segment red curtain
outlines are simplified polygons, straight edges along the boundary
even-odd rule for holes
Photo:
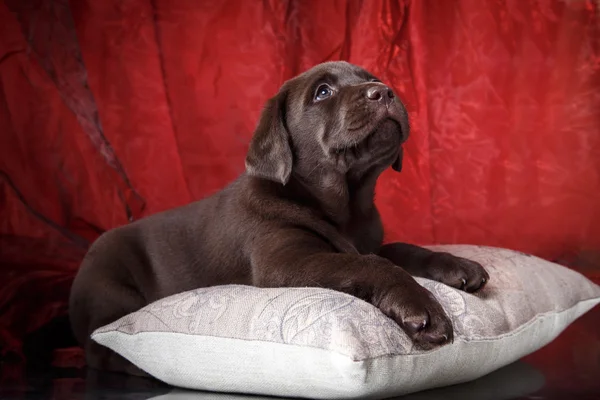
[[[18,352],[22,335],[64,312],[69,285],[89,242],[107,229],[214,193],[243,171],[245,151],[264,102],[287,79],[317,63],[341,58],[365,67],[390,84],[407,104],[413,133],[406,147],[403,173],[385,172],[378,185],[377,200],[386,228],[386,239],[421,243],[468,243],[507,247],[554,259],[600,249],[600,15],[597,1],[449,0],[291,0],[283,1],[113,0],[93,1],[6,0],[0,4],[0,345],[3,353]],[[600,275],[598,266],[584,272]]]

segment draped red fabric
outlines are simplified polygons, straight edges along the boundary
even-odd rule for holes
[[[244,156],[262,106],[285,80],[321,61],[343,59],[365,67],[391,85],[408,106],[413,131],[405,149],[404,172],[386,171],[379,181],[376,200],[385,223],[386,239],[420,243],[468,243],[507,247],[549,258],[572,257],[600,249],[600,14],[596,0],[504,0],[353,0],[266,0],[262,1],[132,0],[75,1],[5,0],[0,6],[0,353],[19,352],[21,337],[65,311],[69,286],[88,244],[106,229],[212,194],[244,171]],[[591,266],[583,272],[600,276],[600,268]]]

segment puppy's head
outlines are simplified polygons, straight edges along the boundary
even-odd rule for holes
[[[293,171],[301,174],[318,169],[328,169],[344,174],[350,173],[359,174],[375,169],[379,172],[390,166],[399,171],[402,163],[402,144],[409,136],[409,127],[406,109],[391,89],[366,70],[345,62],[329,62],[318,65],[285,83],[277,94],[267,102],[251,142],[246,159],[246,169],[249,174],[286,184]]]

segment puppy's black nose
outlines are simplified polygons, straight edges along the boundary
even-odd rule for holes
[[[392,90],[386,86],[382,84],[377,84],[372,86],[366,91],[366,95],[369,100],[382,102],[383,104],[388,105],[392,102],[394,98],[394,94]]]

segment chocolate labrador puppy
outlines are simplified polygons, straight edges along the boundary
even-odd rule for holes
[[[400,172],[402,159],[402,144],[410,135],[406,109],[391,89],[366,70],[345,62],[328,62],[317,66],[286,82],[275,96],[268,101],[252,139],[246,159],[246,172],[215,195],[179,208],[156,214],[105,233],[91,246],[74,281],[70,299],[70,316],[74,333],[85,349],[88,366],[99,369],[143,374],[121,357],[91,340],[90,335],[94,330],[163,297],[201,287],[228,284],[242,284],[263,287],[322,287],[348,293],[371,303],[396,322],[421,348],[428,349],[445,344],[454,338],[451,322],[432,294],[417,283],[411,275],[429,278],[469,292],[479,290],[490,278],[482,266],[472,261],[402,243],[382,245],[383,228],[374,200],[375,179],[389,166]]]

